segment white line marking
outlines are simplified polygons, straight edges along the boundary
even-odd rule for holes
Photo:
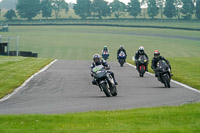
[[[174,80],[171,80],[172,82],[181,86],[187,89],[194,91],[198,93],[200,93],[200,91],[187,85]],[[132,67],[137,68],[135,66],[129,63],[125,63]],[[148,74],[154,76],[154,74],[147,72]]]
[[[30,77],[19,87],[17,88],[11,93],[7,95],[1,99],[0,98],[0,102],[4,101],[8,99],[15,94],[22,88],[25,87],[28,82],[36,76],[42,72],[46,70],[53,64],[58,60],[56,59],[49,64],[43,68],[41,70]]]

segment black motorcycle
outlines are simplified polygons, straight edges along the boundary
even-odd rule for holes
[[[146,67],[148,63],[148,60],[146,56],[145,55],[141,55],[137,61],[136,64],[137,62],[137,67],[139,74],[140,77],[143,77],[145,72],[147,71],[147,68]]]
[[[92,70],[93,75],[95,80],[96,80],[97,84],[101,90],[102,91],[104,92],[107,97],[113,96],[117,96],[117,89],[114,82],[113,78],[109,72],[107,71],[103,65],[99,65],[99,66],[94,67]]]
[[[170,88],[171,86],[170,87],[171,74],[169,65],[163,60],[159,60],[161,61],[158,61],[156,71],[158,80],[164,84],[166,86],[164,87]]]

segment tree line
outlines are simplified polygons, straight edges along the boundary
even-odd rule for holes
[[[108,1],[102,0],[77,0],[77,2],[73,7],[75,14],[79,16],[82,19],[86,19],[92,17],[98,17],[100,20],[103,17],[107,17],[113,14],[117,19],[123,16],[127,13],[135,18],[139,16],[144,16],[145,19],[147,15],[153,20],[159,13],[161,18],[165,16],[170,19],[175,17],[182,18],[187,20],[191,19],[193,14],[195,14],[196,18],[200,20],[200,0],[142,0],[141,2],[138,0],[131,0],[127,5],[122,2],[115,0],[111,3],[106,2]],[[31,20],[36,16],[41,13],[43,18],[47,18],[52,17],[53,12],[57,20],[61,11],[63,10],[67,13],[69,10],[69,4],[64,1],[66,0],[18,0],[16,6],[16,10],[12,9],[8,10],[6,14],[3,16],[10,20],[17,17],[16,11],[20,18],[25,18]],[[142,9],[146,9],[147,10],[142,12]]]

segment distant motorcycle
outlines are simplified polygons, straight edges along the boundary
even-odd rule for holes
[[[171,86],[170,85],[171,75],[170,68],[167,63],[163,60],[161,60],[157,63],[157,67],[156,71],[158,75],[157,74],[157,79],[165,85],[165,87],[170,88]]]
[[[146,56],[145,55],[141,55],[137,61],[137,63],[138,67],[139,65],[138,70],[140,77],[143,77],[146,70],[147,70],[146,65],[147,67],[148,60]]]
[[[126,58],[126,57],[125,53],[122,51],[121,51],[118,56],[118,60],[120,64],[120,65],[122,68],[125,62]]]
[[[102,91],[104,92],[107,97],[113,96],[117,96],[117,89],[115,85],[114,80],[110,73],[109,74],[103,65],[99,65],[99,66],[94,67],[92,70],[93,75],[95,80],[96,80],[97,84],[101,90]]]
[[[103,51],[102,56],[103,59],[106,60],[108,59],[109,55],[110,54],[106,51]]]

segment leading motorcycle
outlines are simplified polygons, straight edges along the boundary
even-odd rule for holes
[[[115,86],[114,80],[110,73],[107,71],[103,65],[101,65],[94,67],[92,70],[93,76],[97,84],[101,90],[102,91],[104,92],[107,97],[113,96],[117,96],[118,92],[117,91],[116,84]]]

